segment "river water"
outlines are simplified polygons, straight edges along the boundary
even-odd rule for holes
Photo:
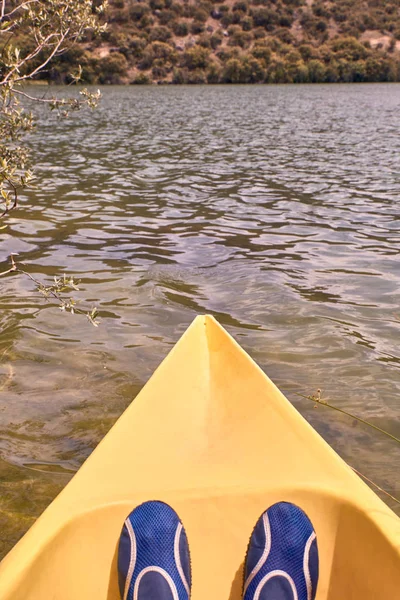
[[[30,139],[37,168],[37,189],[30,192],[1,232],[0,257],[4,271],[10,252],[16,252],[34,278],[47,281],[55,275],[72,274],[82,281],[76,296],[84,307],[99,307],[100,327],[92,327],[84,316],[64,314],[55,303],[43,301],[29,278],[14,274],[1,280],[0,319],[0,382],[2,398],[0,416],[0,555],[7,551],[78,468],[197,314],[210,313],[237,339],[313,425],[350,464],[395,495],[400,495],[398,471],[400,450],[393,441],[343,415],[296,396],[313,394],[319,387],[327,400],[399,436],[400,378],[400,258],[400,139],[398,127],[400,84],[377,85],[160,87],[106,87],[100,108],[92,113],[82,112],[67,120],[45,112],[36,133]]]

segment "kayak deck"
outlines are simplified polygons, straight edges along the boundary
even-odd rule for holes
[[[177,511],[186,529],[191,553],[193,577],[192,600],[240,600],[243,562],[249,537],[259,515],[273,503],[284,500],[296,503],[307,513],[316,530],[320,557],[320,578],[316,600],[372,600],[397,598],[400,587],[400,520],[354,473],[301,416],[255,363],[213,318],[197,317],[143,389],[70,482],[0,565],[0,597],[4,600],[119,600],[116,563],[117,544],[124,518],[136,506],[146,500],[164,500]]]

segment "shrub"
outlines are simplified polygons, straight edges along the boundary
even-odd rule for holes
[[[228,12],[222,15],[221,22],[226,29],[229,25],[232,25],[234,21],[234,17],[232,13]]]
[[[172,82],[174,84],[184,84],[185,82],[185,72],[181,69],[174,69],[173,73]]]
[[[284,15],[280,17],[279,18],[279,25],[282,27],[287,27],[287,28],[291,27],[291,26],[293,22],[293,18],[288,16],[289,15]]]
[[[139,64],[139,69],[146,70],[152,67],[154,62],[158,60],[157,66],[164,65],[167,63],[171,64],[175,64],[178,60],[178,54],[174,48],[168,44],[161,42],[155,41],[147,46],[143,53],[142,59]]]
[[[266,45],[261,43],[256,43],[253,47],[252,51],[251,52],[252,56],[260,61],[264,66],[264,67],[268,65],[270,62],[272,53],[270,48]]]
[[[263,39],[266,37],[266,33],[264,28],[263,28],[260,27],[253,30],[253,36],[255,40]]]
[[[325,21],[321,20],[317,21],[317,22],[315,26],[316,30],[316,31],[324,33],[327,29],[327,24]]]
[[[275,11],[268,8],[261,8],[253,11],[253,22],[256,27],[262,27],[269,31],[273,30],[278,21],[278,17]]]
[[[168,9],[166,9],[161,11],[158,15],[159,23],[164,26],[169,24],[173,21],[174,21],[176,16],[174,12]]]
[[[166,42],[171,39],[172,35],[170,30],[166,27],[165,26],[162,26],[158,27],[154,27],[150,33],[149,38],[150,41],[155,41]]]
[[[280,59],[276,59],[272,61],[267,70],[266,79],[267,83],[290,83],[293,81],[288,70],[286,65],[284,61]]]
[[[199,70],[189,71],[187,74],[187,78],[185,83],[190,84],[204,84],[208,81],[207,80],[205,72],[199,69]]]
[[[194,16],[195,10],[195,6],[192,4],[184,4],[183,9],[183,17],[188,18],[193,18]]]
[[[245,15],[246,14],[239,11],[236,11],[231,13],[232,15],[232,24],[240,24],[242,19]]]
[[[247,4],[246,0],[237,0],[233,6],[232,10],[235,12],[235,11],[239,11],[243,13],[247,13],[248,7],[248,2]]]
[[[325,81],[329,83],[334,83],[339,81],[340,79],[338,64],[336,61],[332,61],[326,66]]]
[[[313,57],[314,49],[311,45],[305,44],[301,44],[298,49],[304,61],[308,61],[309,59]]]
[[[245,56],[242,62],[242,66],[241,79],[243,83],[257,83],[263,81],[266,75],[265,70],[260,62],[255,58],[251,56]]]
[[[178,54],[174,48],[168,44],[162,42],[156,41],[151,44],[149,48],[153,54],[155,59],[160,59],[164,61],[168,61],[174,63],[176,63],[178,59]]]
[[[151,80],[146,74],[142,73],[140,73],[132,80],[131,84],[144,85],[146,85],[151,84]]]
[[[293,40],[293,38],[289,30],[284,28],[282,28],[275,31],[275,36],[285,44],[292,44]]]
[[[319,60],[313,59],[308,62],[309,81],[312,83],[320,83],[325,81],[326,72],[326,68],[324,64]]]
[[[175,35],[179,37],[184,37],[188,35],[189,33],[189,27],[187,22],[181,21],[176,21],[175,23],[174,21],[172,28]]]
[[[210,37],[208,34],[204,33],[200,35],[197,41],[197,43],[198,45],[203,47],[204,48],[211,48],[211,44]]]
[[[206,13],[208,18],[209,15],[213,8],[213,6],[212,2],[206,0],[202,0],[198,5],[198,8]]]
[[[227,63],[230,59],[239,57],[239,52],[237,48],[222,48],[217,54],[217,58],[223,63]]]
[[[143,16],[147,15],[150,11],[149,12],[149,8],[146,4],[142,3],[136,3],[131,6],[129,10],[129,16],[132,21],[137,22],[141,20]]]
[[[223,36],[221,32],[217,31],[210,37],[210,44],[212,49],[215,50],[222,42]]]
[[[209,14],[209,13],[204,10],[200,9],[197,9],[194,13],[193,18],[194,16],[195,21],[199,22],[204,23],[207,21]]]
[[[170,9],[178,16],[182,16],[183,12],[183,8],[182,4],[175,2],[171,4]]]
[[[241,24],[243,31],[251,31],[253,28],[253,19],[249,16],[247,16],[242,19]]]
[[[129,47],[128,45],[130,55],[136,58],[141,58],[143,54],[143,51],[146,46],[147,45],[146,40],[137,36],[133,36],[130,40],[129,43]]]
[[[221,74],[221,70],[219,66],[214,62],[210,63],[210,64],[206,74],[207,80],[208,83],[212,84],[216,84],[220,82]]]
[[[108,21],[111,23],[122,23],[126,22],[128,15],[127,11],[124,7],[124,9],[115,9],[109,16]]]
[[[248,32],[244,32],[239,26],[231,25],[228,30],[229,36],[228,45],[233,46],[239,46],[242,48],[248,48],[252,41],[252,35]]]
[[[206,68],[209,63],[209,50],[200,46],[195,46],[185,51],[182,57],[182,65],[190,70],[201,69]]]
[[[120,84],[127,73],[128,63],[125,57],[120,52],[115,52],[99,60],[98,64],[99,72],[99,83],[104,84],[108,83],[113,84]]]
[[[329,19],[331,15],[329,9],[321,2],[317,1],[312,4],[312,12],[313,12],[315,16],[322,18]]]
[[[206,74],[201,70],[197,70],[191,71],[185,68],[179,69],[174,70],[172,81],[173,84],[203,84],[207,82]]]
[[[141,19],[137,25],[140,29],[144,29],[149,28],[154,24],[154,20],[150,15],[146,14],[141,18]]]
[[[231,59],[227,61],[222,73],[222,81],[225,83],[240,83],[241,77],[241,63],[239,59],[235,58],[231,58]]]
[[[302,60],[298,62],[288,66],[288,70],[291,80],[295,83],[309,83],[309,73],[307,67]]]
[[[292,49],[286,56],[286,62],[289,64],[295,64],[301,62],[302,62],[302,57],[299,51],[295,49]]]
[[[157,79],[159,80],[163,79],[167,76],[168,72],[166,67],[165,66],[155,65],[152,69],[152,73],[153,79]]]
[[[191,25],[190,30],[192,34],[196,35],[201,33],[205,30],[205,26],[203,22],[198,21],[194,21]]]
[[[149,0],[149,3],[150,7],[153,11],[157,10],[161,10],[165,7],[165,3],[164,0]]]
[[[346,60],[355,61],[361,59],[365,59],[368,55],[368,51],[365,46],[353,37],[347,37],[341,38],[334,39],[331,45],[332,50],[333,50],[338,58],[343,58]]]

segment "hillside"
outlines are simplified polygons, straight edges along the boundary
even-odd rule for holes
[[[71,65],[82,64],[84,81],[88,83],[251,83],[400,81],[400,0],[215,0],[110,0],[107,17],[108,29],[101,39],[88,39],[59,59],[47,76],[51,81],[67,81]]]

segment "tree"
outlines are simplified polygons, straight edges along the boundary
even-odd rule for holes
[[[33,97],[24,87],[25,83],[36,79],[47,70],[52,60],[66,52],[88,32],[99,33],[106,28],[99,21],[98,16],[105,8],[105,2],[86,0],[0,0],[0,219],[4,218],[17,206],[19,191],[28,185],[32,179],[32,173],[29,169],[29,152],[22,142],[22,138],[34,128],[36,119],[32,112],[28,112],[21,104],[21,99],[27,99],[35,105],[47,105],[52,109],[56,109],[64,116],[85,106],[95,107],[100,95],[98,91],[94,94],[82,89],[77,97],[67,99],[52,97]],[[63,280],[57,278],[52,286],[37,285],[45,296],[51,295],[60,300],[60,292],[76,287],[73,280],[67,278]],[[22,270],[11,256],[11,268],[6,272]],[[74,311],[72,300],[67,302],[61,299],[64,308]],[[81,68],[77,73],[71,75],[71,80],[77,82],[80,78]]]

